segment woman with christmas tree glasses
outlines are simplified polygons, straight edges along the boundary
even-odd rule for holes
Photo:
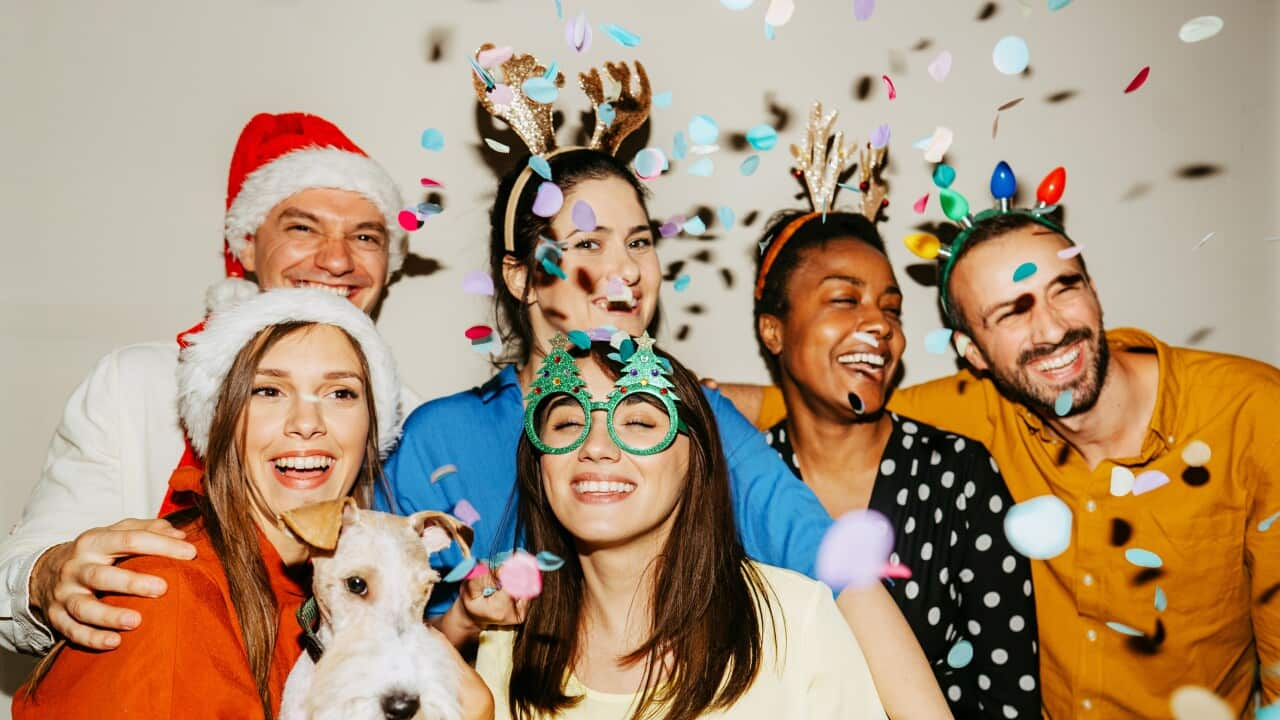
[[[715,426],[715,418],[692,373],[654,348],[647,334],[617,350],[598,342],[576,361],[563,335],[555,337],[527,392],[524,429],[518,448],[519,527],[530,545],[565,557],[564,567],[545,576],[542,594],[520,628],[488,631],[481,638],[477,667],[496,697],[497,716],[623,719],[653,715],[678,720],[715,715],[732,718],[884,718],[865,659],[825,586],[798,573],[749,561],[735,531],[727,468]]]

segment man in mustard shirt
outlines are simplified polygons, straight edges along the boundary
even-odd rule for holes
[[[1045,716],[1051,718],[1171,718],[1171,697],[1184,686],[1201,686],[1220,696],[1236,715],[1247,713],[1259,686],[1263,706],[1280,700],[1280,526],[1280,496],[1274,476],[1280,469],[1280,371],[1270,365],[1238,357],[1169,346],[1135,328],[1104,331],[1100,302],[1084,262],[1070,238],[1017,211],[980,220],[958,252],[940,292],[968,370],[896,393],[888,408],[981,441],[992,452],[1016,501],[1052,493],[1073,512],[1072,543],[1061,555],[1033,563]],[[746,390],[743,404],[761,403],[759,426],[770,427],[786,413],[776,388],[759,395]],[[1033,262],[1032,275],[1015,280],[1015,269]]]

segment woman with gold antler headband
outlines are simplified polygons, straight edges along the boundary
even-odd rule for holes
[[[955,717],[1039,717],[1040,705],[1036,618],[1029,561],[1012,549],[1003,530],[1004,515],[1014,503],[989,453],[980,443],[884,410],[899,378],[906,342],[902,326],[902,294],[875,223],[885,205],[886,187],[879,177],[887,147],[887,137],[863,146],[860,165],[861,213],[834,210],[831,204],[849,153],[837,132],[830,153],[826,149],[835,112],[825,117],[815,103],[805,146],[792,148],[813,205],[813,212],[783,211],[771,219],[760,243],[754,311],[758,341],[786,401],[788,417],[770,428],[767,438],[799,478],[811,487],[833,516],[869,509],[887,518],[894,531],[891,563],[905,566],[911,574],[889,588],[929,659]]]
[[[524,89],[564,81],[530,56],[486,45],[477,52],[474,83],[481,104],[519,133],[533,155],[528,163],[501,179],[491,215],[490,253],[497,317],[508,364],[484,386],[424,404],[408,419],[401,445],[385,467],[399,509],[408,512],[429,508],[454,510],[463,501],[477,512],[475,552],[481,556],[512,547],[517,540],[514,526],[516,451],[523,416],[522,389],[528,389],[554,335],[578,331],[598,339],[621,333],[634,337],[656,325],[661,271],[645,201],[646,189],[613,154],[629,132],[644,123],[651,105],[648,78],[642,65],[607,64],[605,78],[596,69],[580,76],[580,85],[595,107],[597,121],[589,147],[555,147],[551,105],[533,100]],[[749,422],[719,392],[707,391],[731,471],[734,509],[741,541],[751,559],[813,575],[818,546],[832,521],[811,491],[796,480]],[[922,654],[912,651],[912,634],[886,593],[842,595],[840,606],[859,636],[890,712],[895,712],[894,695],[884,693],[891,677],[900,680],[913,659],[917,678],[932,682]],[[459,637],[477,632],[476,619],[497,624],[520,623],[527,607],[498,594],[464,592],[458,604],[443,586],[432,607],[446,633]],[[895,707],[919,707],[911,700],[900,700]],[[946,707],[935,690],[942,716]]]

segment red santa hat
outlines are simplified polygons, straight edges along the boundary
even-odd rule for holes
[[[304,113],[262,114],[253,117],[242,131],[233,154],[229,171],[224,234],[224,262],[227,278],[242,279],[246,272],[239,258],[251,236],[256,232],[272,208],[288,197],[310,188],[330,188],[356,192],[368,199],[382,214],[390,236],[388,275],[399,269],[407,251],[407,235],[396,219],[404,204],[398,189],[389,174],[333,124],[320,117]],[[259,291],[250,282],[220,282],[210,289],[207,303],[211,309]]]

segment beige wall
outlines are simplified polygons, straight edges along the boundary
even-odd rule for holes
[[[587,56],[570,54],[550,0],[487,1],[403,0],[358,4],[336,0],[226,0],[222,2],[5,2],[0,38],[6,121],[0,140],[5,281],[0,288],[0,387],[7,402],[0,416],[0,449],[9,469],[0,485],[0,529],[15,521],[66,397],[97,356],[120,344],[172,336],[198,319],[202,288],[217,277],[226,167],[237,131],[253,112],[306,109],[337,121],[411,192],[423,174],[444,181],[446,212],[412,237],[413,252],[442,262],[443,271],[396,284],[379,319],[411,384],[428,398],[482,381],[490,370],[467,346],[462,329],[487,318],[484,302],[459,292],[462,273],[482,267],[494,175],[482,160],[509,161],[480,146],[465,54],[486,40],[527,48],[573,72],[608,58],[639,56],[660,90],[674,91],[674,105],[654,113],[651,142],[666,146],[694,113],[711,113],[727,133],[770,121],[768,97],[791,114],[782,141],[796,139],[810,99],[841,109],[843,127],[860,139],[882,121],[893,126],[893,213],[883,228],[907,291],[908,383],[944,374],[951,360],[923,352],[923,335],[939,324],[928,292],[904,276],[912,257],[896,242],[917,220],[909,205],[930,187],[927,165],[909,144],[941,124],[954,128],[957,188],[980,206],[993,162],[1009,159],[1028,191],[1054,165],[1069,167],[1069,229],[1084,246],[1113,325],[1141,324],[1169,340],[1280,362],[1277,280],[1280,275],[1280,236],[1277,48],[1280,20],[1271,0],[1081,1],[1053,14],[1038,0],[1004,0],[995,16],[979,23],[977,0],[881,2],[870,22],[855,23],[848,0],[804,0],[772,44],[761,37],[765,0],[739,14],[714,1],[565,2],[567,15],[586,7],[591,23],[617,22],[643,36],[642,46],[626,53],[599,31]],[[785,145],[779,144],[750,179],[735,171],[745,152],[721,151],[715,178],[692,178],[680,170],[654,183],[653,216],[662,218],[703,205],[763,211],[752,229],[736,228],[714,241],[668,240],[661,251],[666,262],[710,248],[713,264],[690,263],[693,285],[684,295],[666,291],[667,331],[689,322],[693,332],[673,348],[693,367],[716,378],[764,379],[749,324],[750,254],[764,215],[795,204]],[[1033,54],[1030,77],[999,76],[989,61],[993,42],[1009,32],[1026,36]],[[1227,19],[1222,36],[1186,46],[1176,39],[1182,21],[1209,11]],[[938,85],[924,69],[940,48],[956,57],[951,77]],[[1176,168],[1205,162],[1223,169],[1205,180],[1175,179]],[[446,133],[445,152],[425,153],[417,138],[430,125]],[[561,138],[576,130],[583,98],[571,89],[562,95],[570,121]],[[1142,65],[1153,67],[1148,85],[1130,96],[1120,92]],[[990,138],[994,109],[1016,96],[1026,100],[1003,115],[998,140]],[[21,670],[13,659],[4,658],[0,689],[11,690]],[[868,99],[854,99],[855,82],[862,74],[874,78]],[[887,72],[900,95],[891,103],[878,79]],[[718,267],[730,267],[738,280],[729,291],[718,278]],[[1066,89],[1075,97],[1053,105],[1045,97]],[[443,40],[441,60],[428,61],[434,41]],[[697,317],[684,309],[695,302],[708,309]],[[928,218],[940,219],[934,192]]]

